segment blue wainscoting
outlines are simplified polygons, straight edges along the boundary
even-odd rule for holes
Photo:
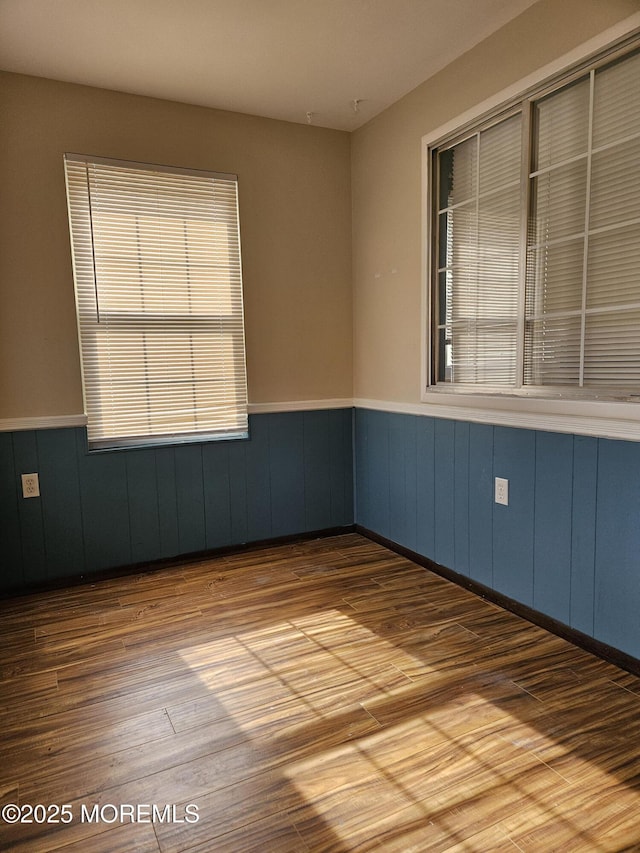
[[[73,428],[0,433],[0,590],[11,590],[58,579],[210,549],[353,524],[352,408],[316,411],[254,415],[250,417],[250,439],[90,454],[86,452],[86,430]],[[39,472],[41,498],[22,499],[20,473]]]
[[[563,623],[635,657],[640,657],[640,443],[491,426],[358,409],[355,418],[356,523]],[[493,479],[497,476],[509,479],[509,506],[495,505]]]

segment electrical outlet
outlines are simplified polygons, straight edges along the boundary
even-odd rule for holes
[[[508,479],[496,477],[495,480],[495,503],[507,506],[509,502],[508,497],[508,489],[509,483]]]
[[[38,473],[21,474],[23,498],[40,497],[39,480]]]

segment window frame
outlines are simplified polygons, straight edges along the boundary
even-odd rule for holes
[[[438,286],[435,268],[433,231],[437,215],[435,208],[437,180],[434,168],[434,149],[458,142],[522,109],[524,134],[530,138],[532,104],[585,75],[590,68],[601,66],[640,48],[640,12],[581,46],[424,136],[422,142],[422,308],[420,413],[455,419],[520,427],[639,440],[640,406],[628,396],[625,400],[592,390],[527,386],[505,387],[435,383],[433,352],[437,342],[434,335],[434,292]],[[526,257],[521,256],[519,322],[524,325],[524,284]],[[527,163],[521,173],[525,203],[529,210],[529,176],[527,150],[522,151]],[[524,336],[519,345],[518,373],[522,376],[521,361],[524,350]],[[526,216],[523,220],[521,243],[526,246]]]
[[[240,218],[237,175],[233,174],[71,153],[64,154],[67,207],[73,271],[77,329],[85,415],[87,426],[87,446],[89,452],[99,452],[249,438],[248,417],[244,292],[242,277],[242,256],[240,236]],[[74,202],[70,193],[67,163],[79,165],[83,162],[87,165],[122,167],[150,174],[157,173],[218,180],[235,183],[235,212],[237,227],[238,261],[239,267],[240,323],[243,369],[243,382],[235,388],[244,395],[237,409],[238,415],[247,427],[217,429],[209,427],[205,429],[126,435],[122,434],[95,438],[90,438],[91,418],[84,352],[85,348],[96,350],[95,336],[88,332],[83,341],[83,326],[91,326],[81,317],[88,312],[82,304],[81,290],[88,287],[88,280],[81,284],[82,273],[77,270],[78,260],[74,243],[74,231],[80,232],[84,229],[73,217],[82,215],[80,210],[73,211]],[[218,327],[238,325],[237,312],[229,318],[220,313],[148,312],[105,307],[100,306],[99,286],[96,277],[95,255],[93,255],[93,287],[95,294],[96,327],[100,325],[101,318],[105,318],[114,330],[131,327],[141,331],[151,328],[168,328],[174,325],[188,336],[187,329],[210,329],[214,325]],[[94,237],[90,187],[87,183],[89,226],[89,237],[93,252]],[[157,218],[158,214],[150,213],[149,219]],[[99,389],[99,383],[94,381],[94,386]],[[234,338],[234,348],[239,344]]]

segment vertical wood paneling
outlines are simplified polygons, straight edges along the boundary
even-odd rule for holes
[[[230,442],[228,451],[230,516],[231,526],[231,543],[239,544],[246,543],[249,539],[247,495],[246,450],[248,442],[241,440]],[[254,422],[250,418],[250,424]]]
[[[435,560],[435,420],[431,418],[419,417],[416,429],[416,485],[417,503],[416,520],[417,528],[416,532],[417,550],[422,555]]]
[[[18,507],[18,479],[15,471],[13,449],[13,435],[9,433],[0,433],[0,517],[3,521],[0,525],[0,585],[6,589],[20,586],[23,582],[23,564]]]
[[[180,554],[180,542],[178,526],[178,518],[176,484],[175,457],[173,446],[155,450],[156,473],[157,479],[157,498],[160,533],[161,552],[164,557],[171,557]]]
[[[454,570],[468,576],[470,571],[469,554],[469,469],[470,425],[465,422],[456,422],[454,433],[455,450],[454,465]]]
[[[572,510],[573,470],[573,436],[556,433],[537,432],[536,439],[534,557],[534,584],[533,605],[537,610],[565,623],[570,624]]]
[[[375,411],[370,411],[368,416],[369,426],[368,431],[369,467],[368,471],[369,481],[369,515],[373,529],[390,538],[389,511],[389,444],[388,413]]]
[[[204,496],[204,485],[202,447],[198,444],[180,446],[175,448],[176,488],[179,539],[180,545],[180,552],[184,554],[204,550],[206,546]]]
[[[408,416],[402,419],[404,434],[404,454],[405,488],[406,497],[405,504],[406,509],[405,526],[405,545],[412,550],[417,550],[417,467],[416,463],[417,443],[418,416]]]
[[[25,583],[36,583],[45,580],[47,576],[46,568],[43,511],[43,484],[40,483],[41,498],[22,498],[20,474],[39,472],[39,468],[36,435],[35,431],[14,432],[13,443],[15,472],[18,491],[18,508],[20,532],[24,564],[23,575]]]
[[[303,412],[277,413],[269,416],[269,452],[272,522],[272,536],[276,537],[296,533],[305,530],[305,489],[304,466]]]
[[[406,546],[408,537],[407,520],[406,463],[405,459],[406,437],[404,426],[407,417],[400,415],[388,414],[389,482],[389,525],[388,536],[394,541]]]
[[[42,430],[38,432],[0,433],[0,589],[18,588],[26,584],[237,544],[353,523],[353,411],[347,409],[311,412],[250,416],[251,439],[98,453],[88,453],[85,429]],[[19,495],[19,472],[39,472],[43,497],[23,501]]]
[[[308,530],[321,529],[331,526],[332,468],[331,464],[327,465],[331,452],[331,440],[328,411],[309,411],[302,414],[304,468],[304,493],[305,525]]]
[[[535,467],[535,433],[529,430],[496,427],[494,431],[494,475],[509,479],[509,506],[493,505],[493,531],[494,553],[493,573],[495,589],[529,606],[533,606],[533,558]]]
[[[571,550],[571,626],[589,635],[594,635],[594,586],[595,564],[596,499],[598,460],[598,438],[575,435],[573,445],[572,537]]]
[[[79,574],[86,570],[77,450],[76,441],[83,436],[83,430],[65,429],[40,430],[36,434],[42,500],[47,576],[53,578]]]
[[[130,525],[125,453],[88,453],[86,449],[86,436],[79,431],[76,435],[86,563],[88,572],[132,564]]]
[[[351,409],[327,410],[329,438],[328,452],[329,456],[330,486],[330,516],[329,526],[342,526],[354,523],[354,440],[353,436],[354,424],[354,415]]]
[[[455,532],[454,518],[455,510],[454,487],[455,471],[454,467],[455,447],[455,425],[452,421],[437,419],[435,423],[434,449],[435,467],[435,561],[450,568],[455,564]]]
[[[609,440],[599,440],[597,495],[595,574],[595,637],[636,657],[640,656],[640,444]]]
[[[469,574],[475,580],[489,587],[493,587],[493,444],[493,426],[481,424],[471,424],[469,439],[469,549],[470,557]]]
[[[231,510],[229,468],[229,440],[214,443],[204,444],[202,448],[205,519],[205,534],[206,548],[211,549],[226,546],[231,542]]]
[[[155,450],[145,449],[127,452],[125,456],[130,519],[131,541],[131,555],[134,563],[156,560],[162,555],[160,536],[160,525],[157,495],[158,491]]]
[[[250,439],[245,444],[247,520],[247,541],[257,541],[272,537],[270,464],[269,459],[269,422],[271,415],[250,416]]]
[[[354,498],[355,510],[355,522],[369,529],[373,529],[370,510],[370,492],[369,469],[370,460],[369,437],[369,411],[364,409],[355,409],[355,494]]]
[[[640,552],[640,481],[634,483],[634,472],[640,465],[640,443],[606,442],[606,458],[597,457],[601,440],[479,424],[460,424],[427,417],[416,417],[414,434],[410,426],[415,416],[356,409],[355,455],[357,522],[401,544],[407,544],[407,520],[416,517],[416,551],[521,602],[635,655],[640,648],[640,573],[636,569]],[[509,479],[509,507],[494,504],[494,476]],[[411,458],[415,451],[415,491],[411,482]]]

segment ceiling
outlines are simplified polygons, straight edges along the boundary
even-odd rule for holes
[[[0,0],[0,69],[302,123],[311,112],[311,124],[345,130],[354,130],[533,4],[536,0]]]

